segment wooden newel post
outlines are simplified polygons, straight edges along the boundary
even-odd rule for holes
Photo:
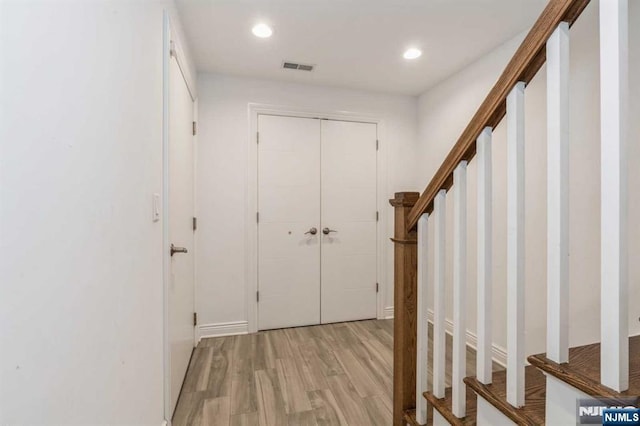
[[[395,227],[394,238],[390,239],[394,242],[394,365],[393,372],[394,376],[393,399],[393,426],[402,426],[406,423],[403,419],[404,411],[415,407],[416,371],[417,319],[417,229],[407,230],[407,220],[409,213],[421,194],[417,192],[400,192],[395,194],[395,198],[390,200],[390,204],[395,208]]]

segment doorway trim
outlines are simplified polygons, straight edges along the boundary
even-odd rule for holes
[[[254,333],[258,331],[258,303],[256,299],[258,288],[258,224],[256,218],[258,202],[257,143],[258,115],[271,115],[300,118],[326,119],[344,121],[366,122],[377,125],[377,136],[379,143],[377,155],[376,183],[377,187],[377,210],[379,214],[377,225],[377,269],[376,274],[379,287],[376,297],[376,314],[378,319],[385,319],[384,305],[387,288],[386,272],[387,268],[386,262],[388,219],[386,213],[387,151],[387,146],[385,136],[384,121],[379,117],[356,112],[344,111],[321,111],[311,108],[292,107],[257,103],[248,103],[249,122],[248,145],[248,161],[246,217],[246,233],[245,238],[247,246],[245,265],[245,281],[247,320],[249,333]]]

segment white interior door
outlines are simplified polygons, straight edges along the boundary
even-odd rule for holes
[[[259,115],[258,120],[259,141],[258,146],[258,289],[259,293],[258,312],[258,329],[268,329],[316,324],[320,321],[320,120],[279,116]],[[316,233],[310,232],[315,227]]]
[[[321,270],[322,282],[321,313],[322,323],[326,323],[364,319],[376,317],[377,244],[377,141],[377,124],[323,120],[321,124],[322,151],[321,156],[321,218]]]
[[[169,93],[169,241],[176,246],[187,250],[183,253],[179,252],[171,256],[168,310],[169,322],[171,411],[174,410],[186,372],[194,344],[193,314],[194,310],[194,272],[193,243],[194,239],[192,223],[194,214],[193,143],[192,125],[194,108],[191,97],[176,60],[172,58],[170,62]]]

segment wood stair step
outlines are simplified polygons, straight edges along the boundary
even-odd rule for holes
[[[437,398],[430,392],[425,392],[424,396],[432,407],[436,410],[451,424],[456,426],[475,425],[476,421],[476,404],[477,398],[475,393],[468,389],[466,393],[466,416],[463,418],[456,417],[452,411],[452,388],[448,387],[445,391],[445,398]]]
[[[414,409],[409,409],[404,412],[404,418],[405,422],[411,426],[431,426],[433,423],[432,414],[431,416],[432,410],[429,409],[427,415],[428,415],[427,424],[423,425],[419,423],[418,422],[416,418],[416,410]]]
[[[468,377],[463,380],[471,390],[483,398],[515,423],[519,425],[545,425],[545,411],[546,381],[543,373],[532,365],[525,368],[525,406],[521,408],[516,408],[507,402],[506,395],[506,371],[493,372],[493,383],[488,385],[483,384],[474,377]]]
[[[640,396],[640,336],[629,337],[629,389],[624,392],[618,392],[600,384],[600,343],[593,344],[576,347],[569,350],[569,363],[558,364],[548,359],[545,354],[533,355],[527,358],[531,364],[543,371],[591,396],[599,396],[614,399]]]

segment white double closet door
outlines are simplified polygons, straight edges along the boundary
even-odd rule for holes
[[[258,329],[268,329],[376,318],[377,266],[377,171],[377,124],[266,115],[258,115],[259,142],[258,147]]]

